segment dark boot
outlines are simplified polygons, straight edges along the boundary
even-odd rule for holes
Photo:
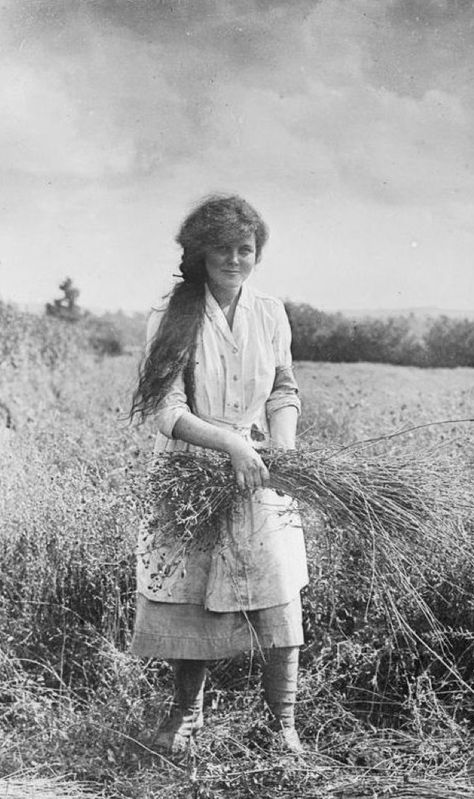
[[[274,728],[283,747],[294,753],[300,753],[304,751],[295,728],[294,711],[297,687],[299,647],[282,647],[265,650],[265,661],[263,669],[263,684],[265,699],[274,718]]]
[[[173,662],[173,667],[175,682],[175,689],[174,706],[168,718],[161,724],[153,741],[154,745],[174,754],[184,753],[189,745],[193,736],[203,725],[203,699],[206,670],[206,661],[188,660],[178,660]]]

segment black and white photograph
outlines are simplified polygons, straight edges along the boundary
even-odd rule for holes
[[[474,799],[474,2],[470,0],[0,0],[0,799]]]

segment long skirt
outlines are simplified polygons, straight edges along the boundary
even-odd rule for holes
[[[202,605],[155,602],[138,593],[135,627],[131,648],[132,653],[138,656],[163,659],[217,660],[234,656],[242,652],[253,651],[257,653],[267,648],[300,646],[303,642],[302,613],[300,596],[285,604],[259,610],[223,612],[208,611]]]

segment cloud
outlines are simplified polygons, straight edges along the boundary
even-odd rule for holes
[[[126,287],[131,263],[148,275],[146,291],[150,294],[156,257],[167,276],[176,255],[171,239],[187,202],[213,190],[235,190],[249,196],[277,227],[289,219],[300,244],[299,258],[308,274],[302,297],[313,274],[313,252],[320,243],[334,273],[339,262],[352,264],[353,248],[337,240],[342,226],[356,243],[361,270],[365,269],[364,251],[380,266],[376,253],[387,244],[402,259],[412,224],[428,215],[451,219],[452,228],[470,217],[465,211],[444,213],[448,206],[466,208],[474,189],[472,132],[474,112],[471,38],[474,10],[471,3],[434,0],[297,0],[290,2],[267,0],[139,0],[83,0],[61,3],[51,0],[2,0],[3,25],[0,31],[0,205],[9,211],[3,241],[15,266],[37,254],[56,263],[56,270],[82,268],[83,251],[98,274],[114,275],[120,261],[122,272],[113,285]],[[31,241],[18,245],[18,229],[27,231]],[[291,245],[283,239],[284,263],[291,257]],[[382,220],[370,246],[374,219]],[[278,264],[279,246],[272,252]],[[326,231],[316,229],[318,218]]]
[[[3,65],[0,89],[0,169],[54,177],[61,174],[86,179],[92,179],[126,171],[134,157],[134,142],[121,133],[99,126],[87,129],[78,104],[70,95],[60,77],[52,71],[35,68],[18,62]]]
[[[38,173],[58,172],[85,179],[130,178],[170,175],[181,163],[191,161],[218,168],[224,176],[233,166],[273,182],[288,181],[311,193],[337,186],[392,203],[443,195],[452,173],[456,192],[471,191],[471,174],[462,166],[470,159],[468,129],[473,117],[467,97],[418,82],[410,94],[404,75],[392,68],[396,58],[405,58],[405,71],[425,58],[437,73],[443,73],[443,59],[432,56],[434,39],[450,42],[469,12],[464,6],[457,17],[446,4],[433,0],[415,8],[402,0],[395,2],[325,0],[321,3],[215,2],[106,2],[59,4],[44,1],[34,4],[21,2],[10,7],[10,58],[4,66],[0,107],[3,112],[0,134],[4,155],[3,165]]]

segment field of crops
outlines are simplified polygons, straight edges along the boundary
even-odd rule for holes
[[[399,606],[414,635],[408,635],[391,619],[382,595],[366,596],[366,565],[346,530],[322,530],[319,518],[307,517],[307,538],[312,580],[304,598],[306,644],[302,651],[297,721],[307,753],[297,761],[273,749],[259,688],[260,663],[250,656],[216,664],[209,672],[204,730],[196,756],[179,765],[156,756],[146,744],[171,700],[171,675],[166,663],[140,663],[128,654],[134,606],[134,543],[143,500],[143,479],[154,437],[153,421],[139,429],[130,428],[125,418],[137,367],[135,354],[99,358],[69,331],[60,349],[61,323],[50,323],[52,327],[12,339],[0,369],[0,512],[2,520],[0,536],[0,796],[43,799],[87,794],[115,799],[160,799],[166,797],[383,797],[474,797],[469,771],[472,747],[474,648],[474,546],[471,486],[474,461],[474,423],[457,421],[474,416],[474,373],[471,369],[433,370],[366,364],[297,364],[304,410],[300,423],[300,443],[332,451],[348,446],[353,458],[405,459],[421,470],[436,463],[452,498],[453,550],[447,549],[440,517],[440,550],[423,576],[422,591],[437,623],[431,626],[409,594],[399,595]],[[378,439],[372,444],[351,446],[365,439]],[[421,576],[413,567],[413,585]]]

